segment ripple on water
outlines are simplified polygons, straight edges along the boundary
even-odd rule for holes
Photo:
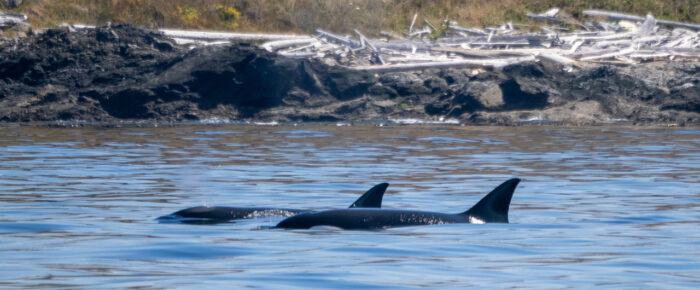
[[[0,288],[85,288],[106,287],[221,288],[226,287],[371,288],[442,287],[538,288],[603,287],[618,288],[697,288],[700,241],[700,165],[700,130],[693,128],[588,127],[578,128],[540,126],[522,127],[466,127],[446,125],[361,125],[343,126],[316,124],[258,126],[215,121],[216,125],[188,125],[154,128],[48,128],[32,127],[0,128],[0,256]],[[274,229],[282,217],[269,217],[212,225],[162,224],[153,219],[187,207],[202,205],[281,207],[314,210],[344,208],[377,182],[390,182],[382,207],[457,213],[467,209],[498,184],[514,175],[523,179],[514,196],[509,218],[512,224],[456,224],[406,227],[372,231],[344,231],[335,229],[289,230]]]

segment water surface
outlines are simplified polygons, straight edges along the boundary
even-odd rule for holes
[[[567,287],[698,288],[700,277],[700,130],[693,128],[596,127],[580,128],[539,126],[525,127],[466,127],[446,125],[337,126],[333,124],[310,124],[293,126],[208,125],[155,128],[74,128],[0,127],[0,288],[100,287],[215,288],[238,286],[328,288],[371,287],[395,288],[414,287],[563,288]],[[345,208],[370,187],[383,181],[391,184],[384,198],[384,207],[457,213],[466,210],[491,189],[512,176],[523,178],[511,202],[510,224],[414,226],[377,231],[297,230],[270,230],[281,218],[262,218],[215,225],[163,224],[154,218],[187,207],[202,205],[283,207],[310,209]]]

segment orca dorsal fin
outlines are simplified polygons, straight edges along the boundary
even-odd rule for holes
[[[351,205],[350,204],[349,208],[353,208],[357,207],[362,208],[381,208],[382,199],[385,191],[389,185],[388,183],[381,183],[376,185],[370,189],[366,192]]]
[[[508,223],[508,211],[512,196],[516,187],[520,181],[517,177],[504,182],[493,190],[472,207],[463,213],[461,214],[469,216],[470,220],[474,219],[480,223]]]

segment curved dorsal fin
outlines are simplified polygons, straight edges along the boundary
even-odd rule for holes
[[[385,191],[389,185],[388,183],[381,183],[376,185],[370,189],[366,192],[352,204],[349,208],[353,208],[357,207],[364,208],[381,208],[382,199]]]
[[[516,187],[521,180],[517,178],[513,178],[503,183],[494,189],[471,208],[463,213],[463,215],[467,215],[485,223],[508,223],[508,211],[512,196]]]

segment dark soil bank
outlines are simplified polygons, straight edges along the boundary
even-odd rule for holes
[[[216,118],[233,120],[270,121],[356,121],[413,118],[429,120],[455,119],[467,124],[515,124],[529,120],[543,120],[568,124],[608,123],[623,120],[635,123],[682,124],[700,124],[700,62],[657,62],[634,66],[603,66],[575,68],[573,73],[554,63],[541,62],[512,66],[492,71],[470,68],[375,74],[353,71],[337,66],[330,66],[320,61],[285,58],[245,44],[188,49],[155,32],[124,25],[77,31],[55,29],[16,40],[2,40],[0,44],[0,120],[10,122],[73,120],[109,122],[123,120],[177,121]]]

